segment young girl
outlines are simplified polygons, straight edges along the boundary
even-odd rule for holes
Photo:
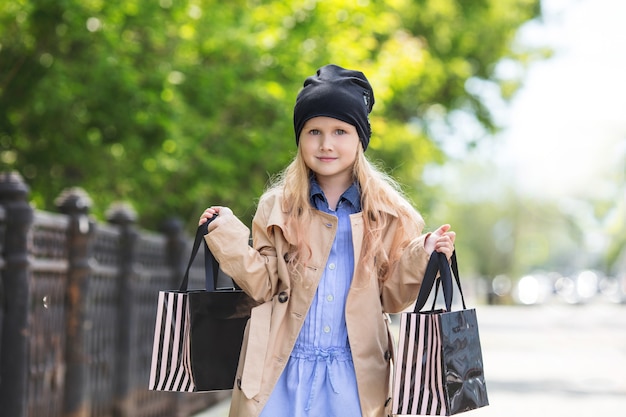
[[[250,231],[227,207],[214,206],[206,209],[200,219],[200,224],[216,215],[205,238],[222,269],[233,278],[242,289],[262,304],[253,310],[244,338],[229,416],[298,417],[302,416],[381,417],[390,415],[390,361],[394,352],[388,314],[403,311],[415,301],[429,256],[435,250],[451,256],[455,237],[446,224],[429,234],[421,235],[424,221],[401,194],[393,181],[371,165],[364,156],[371,134],[368,116],[374,103],[374,94],[366,77],[360,72],[327,64],[306,80],[295,104],[294,115],[297,155],[276,183],[261,197],[252,225],[253,248],[248,246]]]

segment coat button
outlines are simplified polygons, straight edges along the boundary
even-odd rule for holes
[[[236,383],[239,390],[241,390],[241,378],[237,378]]]
[[[289,254],[287,251],[285,254],[284,252],[283,258],[286,263],[290,262],[289,261]]]
[[[384,357],[386,361],[390,361],[391,357],[391,353],[390,351],[386,351],[384,355]]]
[[[284,303],[288,301],[289,297],[287,293],[288,292],[282,291],[284,292],[279,293],[278,297],[278,301],[281,303]]]

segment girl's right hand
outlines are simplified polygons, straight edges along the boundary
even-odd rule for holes
[[[204,210],[201,216],[198,224],[199,226],[203,224],[208,220],[213,218],[215,215],[219,215],[224,216],[233,214],[231,210],[227,207],[216,206],[212,206]]]

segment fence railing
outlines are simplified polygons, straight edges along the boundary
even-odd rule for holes
[[[184,234],[182,223],[175,219],[167,222],[159,233],[141,230],[136,226],[137,214],[129,206],[122,204],[112,205],[107,212],[107,223],[98,223],[90,217],[91,199],[83,189],[75,188],[64,191],[56,201],[58,213],[34,210],[29,203],[29,188],[18,173],[0,173],[0,416],[12,417],[186,417],[222,399],[224,394],[188,394],[156,392],[147,390],[158,290],[177,288],[186,266],[192,239]],[[203,263],[200,258],[190,272],[190,287],[204,287]]]

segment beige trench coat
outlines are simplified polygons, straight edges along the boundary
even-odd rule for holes
[[[233,277],[241,288],[262,304],[254,308],[247,326],[239,362],[230,411],[230,417],[255,417],[260,414],[287,362],[314,296],[337,230],[337,217],[315,210],[308,231],[312,254],[305,271],[292,271],[285,261],[293,240],[285,225],[286,216],[281,207],[281,193],[275,192],[261,199],[253,221],[253,247],[249,247],[249,229],[234,216],[218,217],[214,222],[215,228],[204,238],[225,272]],[[383,283],[378,280],[375,273],[367,272],[360,258],[363,231],[362,212],[350,216],[354,243],[355,271],[346,302],[346,318],[349,341],[352,353],[363,417],[382,417],[390,414],[390,380],[393,339],[389,330],[388,313],[395,313],[407,308],[416,299],[429,256],[423,246],[422,224],[416,224],[409,232],[416,237],[406,249],[391,277]],[[397,225],[395,214],[390,210],[386,215],[393,217],[389,227],[385,232],[384,244],[389,246]]]

